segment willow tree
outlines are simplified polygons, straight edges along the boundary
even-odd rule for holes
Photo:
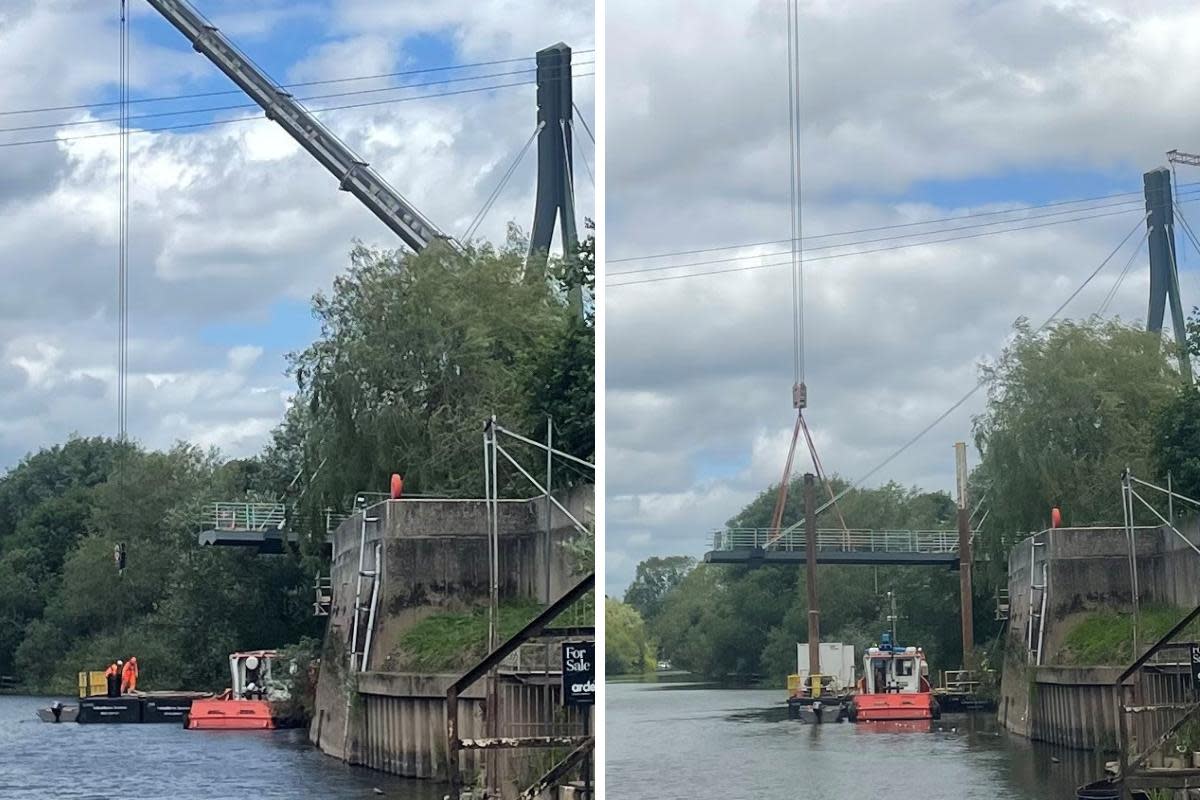
[[[974,423],[975,440],[982,459],[972,478],[978,492],[986,491],[990,514],[985,529],[987,545],[1000,557],[1012,543],[1030,532],[1048,527],[1051,507],[1061,507],[1065,525],[1122,525],[1120,475],[1127,466],[1140,475],[1152,476],[1152,421],[1177,390],[1181,380],[1158,336],[1116,321],[1093,319],[1083,322],[1063,321],[1039,333],[1022,320],[1016,327],[1016,338],[995,363],[980,368],[988,386],[987,406]]]
[[[478,497],[482,494],[482,433],[485,420],[493,414],[509,429],[535,434],[542,429],[548,392],[571,390],[572,380],[547,381],[546,365],[564,352],[563,340],[572,330],[572,312],[554,268],[526,270],[523,247],[514,241],[504,248],[455,249],[436,245],[417,255],[355,248],[349,271],[335,280],[332,293],[316,295],[312,306],[321,331],[315,343],[291,358],[302,410],[288,416],[288,423],[301,429],[302,436],[280,436],[275,442],[304,440],[303,469],[311,474],[324,465],[306,496],[306,507],[339,506],[358,490],[385,490],[391,472],[403,474],[407,491]],[[574,360],[590,362],[595,356],[578,348],[564,348]]]

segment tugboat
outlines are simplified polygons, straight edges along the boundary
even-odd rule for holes
[[[272,704],[288,700],[287,689],[272,679],[272,664],[279,657],[276,650],[258,650],[231,654],[229,658],[232,681],[231,687],[218,697],[193,701],[186,722],[186,728],[190,730],[220,729],[229,730],[269,730],[277,727]]]
[[[940,718],[940,708],[934,697],[928,677],[928,666],[921,648],[912,646],[906,647],[895,644],[891,633],[883,632],[879,646],[867,648],[864,658],[864,676],[859,682],[859,691],[852,698],[849,710],[850,721],[863,722],[907,720],[927,720]]]

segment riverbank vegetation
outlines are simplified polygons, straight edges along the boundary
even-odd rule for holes
[[[1001,357],[980,367],[987,391],[985,408],[972,424],[978,462],[970,477],[970,502],[989,514],[976,534],[976,548],[986,559],[977,563],[974,584],[975,667],[1000,664],[1002,623],[996,620],[996,592],[1006,581],[1007,552],[1015,542],[1049,526],[1051,508],[1061,508],[1065,525],[1122,525],[1120,474],[1128,466],[1141,477],[1164,482],[1168,469],[1181,492],[1200,497],[1200,391],[1180,379],[1171,347],[1155,335],[1118,321],[1092,319],[1081,322],[1064,321],[1037,332],[1022,320]],[[797,643],[807,639],[807,603],[803,568],[694,565],[692,561],[657,558],[644,561],[623,599],[641,614],[660,655],[680,668],[711,679],[756,677],[775,686],[797,669]],[[888,591],[895,595],[900,643],[923,645],[935,671],[961,666],[958,573],[926,567],[819,567],[822,640],[848,642],[862,649],[888,628]],[[955,530],[956,505],[949,493],[887,483],[880,487],[851,489],[837,504],[848,528]],[[1072,659],[1100,658],[1098,651],[1131,631],[1099,617],[1085,622],[1069,645]],[[730,527],[768,527],[778,487],[768,487],[727,522]],[[798,523],[804,514],[800,478],[791,482],[782,525]],[[1193,359],[1200,355],[1200,317],[1194,311],[1189,328],[1189,349]],[[827,529],[841,526],[828,511],[818,524]],[[1145,639],[1158,616],[1149,611]],[[835,476],[835,493],[848,485]],[[836,453],[827,453],[827,463],[837,464]]]
[[[387,489],[390,473],[403,473],[407,492],[476,497],[482,479],[479,448],[483,420],[495,413],[509,428],[542,438],[548,414],[554,417],[556,445],[585,459],[594,455],[593,318],[588,292],[594,287],[592,239],[571,264],[525,270],[524,243],[514,236],[506,245],[455,252],[436,246],[419,255],[355,248],[349,270],[312,301],[321,334],[289,360],[297,392],[262,453],[233,461],[183,441],[164,452],[102,438],[76,438],[31,454],[0,477],[0,675],[13,677],[27,690],[72,693],[78,670],[103,668],[116,658],[139,657],[142,689],[215,689],[227,684],[227,654],[236,650],[310,642],[323,634],[324,619],[312,616],[313,576],[328,570],[322,561],[326,508],[346,511],[355,491]],[[276,557],[197,545],[205,508],[215,501],[280,501],[290,503],[290,526],[303,534],[299,545]],[[423,652],[436,654],[461,638],[461,625],[443,623],[422,633]],[[555,487],[592,480],[564,466]],[[126,569],[119,573],[113,557],[118,542],[126,547]]]
[[[605,662],[607,675],[642,675],[654,672],[657,664],[655,644],[651,639],[643,618],[633,607],[613,598],[605,598]]]
[[[1128,610],[1104,609],[1081,613],[1073,622],[1063,638],[1061,648],[1054,655],[1052,663],[1067,666],[1125,665],[1133,661],[1134,615]],[[1186,615],[1190,609],[1159,605],[1144,605],[1139,609],[1137,636],[1141,649],[1160,639]],[[1200,620],[1191,624],[1176,637],[1176,641],[1195,641],[1200,638]]]

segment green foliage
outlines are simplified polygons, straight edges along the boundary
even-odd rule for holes
[[[1195,384],[1181,385],[1176,393],[1159,411],[1154,420],[1153,441],[1155,462],[1160,480],[1170,473],[1174,490],[1191,497],[1200,496],[1200,391]],[[1194,308],[1186,325],[1188,354],[1193,359],[1193,371],[1196,372],[1196,361],[1200,354],[1200,309]]]
[[[1194,385],[1182,386],[1153,418],[1153,440],[1154,460],[1157,476],[1171,475],[1173,490],[1189,497],[1197,497],[1200,493],[1200,390]]]
[[[605,668],[608,675],[642,674],[654,671],[656,666],[654,643],[649,639],[644,621],[634,608],[616,599],[605,597]]]
[[[226,682],[226,658],[234,649],[281,646],[306,633],[316,634],[308,606],[308,575],[291,556],[263,558],[250,553],[200,547],[195,539],[200,507],[219,497],[226,500],[231,471],[212,455],[183,444],[163,454],[130,448],[91,486],[62,486],[63,508],[58,510],[50,497],[27,507],[15,526],[17,540],[33,520],[49,529],[73,519],[70,537],[74,542],[55,566],[53,550],[18,546],[0,555],[0,593],[14,593],[0,615],[0,666],[15,673],[29,687],[71,692],[78,670],[102,668],[114,659],[137,655],[142,669],[141,686],[152,689],[222,687]],[[44,451],[0,478],[0,493],[14,483],[35,495],[38,484],[26,470],[37,463],[40,477],[68,471],[51,469],[55,462],[77,456],[77,446]],[[127,569],[120,575],[113,561],[113,547],[120,541],[127,546]]]
[[[288,700],[280,710],[280,716],[289,721],[303,722],[312,718],[315,713],[315,699],[319,659],[322,642],[317,637],[305,636],[295,643],[279,649],[278,669],[273,669],[273,675],[282,682],[288,693]]]
[[[1116,321],[1092,320],[1085,322],[1063,321],[1036,335],[1025,321],[1016,326],[1016,339],[993,365],[984,366],[981,373],[988,381],[988,406],[975,421],[975,440],[982,457],[972,481],[988,490],[991,512],[984,544],[991,549],[994,564],[1003,564],[1008,547],[1029,531],[1047,528],[1051,507],[1061,507],[1065,525],[1114,524],[1122,519],[1118,478],[1128,465],[1136,474],[1151,475],[1154,416],[1178,390],[1180,380],[1157,336]]]
[[[303,515],[317,529],[325,507],[342,508],[355,491],[384,489],[392,472],[404,475],[406,491],[478,497],[482,480],[480,458],[483,423],[493,414],[510,429],[542,438],[547,414],[554,416],[557,446],[584,457],[594,451],[594,349],[591,328],[572,316],[564,290],[552,276],[526,273],[524,249],[514,242],[499,250],[489,247],[460,253],[444,247],[432,247],[418,255],[355,249],[349,271],[335,280],[332,294],[317,294],[312,305],[322,328],[318,340],[290,358],[299,389],[295,405],[272,447],[307,476],[316,475],[304,496]],[[529,492],[524,479],[503,470],[511,489]],[[579,482],[576,471],[556,475],[556,487]]]
[[[634,608],[646,621],[652,621],[661,610],[664,599],[696,565],[696,559],[685,556],[670,556],[666,557],[653,557],[638,564],[634,580],[624,595],[624,602]]]
[[[1126,611],[1092,611],[1074,623],[1065,636],[1060,650],[1055,659],[1056,663],[1072,666],[1120,666],[1128,664],[1134,659],[1133,644],[1133,615]],[[1139,651],[1161,638],[1186,615],[1187,610],[1166,606],[1143,606],[1140,610],[1140,626],[1138,631]],[[1194,623],[1178,637],[1180,641],[1195,640],[1200,636],[1200,623]]]
[[[488,608],[476,608],[462,613],[443,613],[430,616],[409,628],[401,637],[397,647],[389,656],[387,667],[393,670],[431,671],[435,672],[464,669],[472,666],[487,654]],[[502,602],[499,609],[498,641],[503,642],[517,633],[542,610],[542,606],[527,600]]]

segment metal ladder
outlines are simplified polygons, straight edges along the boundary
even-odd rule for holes
[[[1005,621],[1009,620],[1010,604],[1009,590],[1007,586],[997,587],[995,596],[996,602],[996,610],[995,617],[996,621]]]
[[[314,616],[329,616],[332,604],[332,577],[318,574],[314,580],[314,589],[315,599],[313,605],[313,612]]]
[[[359,553],[359,563],[352,628],[351,657],[351,673],[367,669],[378,600],[380,570],[382,559],[382,543],[378,541],[374,542],[372,565],[368,568],[366,562],[366,537],[367,525],[379,522],[379,517],[368,517],[365,508],[362,514]],[[364,612],[367,614],[365,632],[360,636]],[[369,592],[369,602],[363,602]]]
[[[1043,541],[1039,542],[1036,536],[1031,538],[1029,611],[1028,642],[1028,659],[1030,664],[1041,665],[1044,635],[1048,574],[1048,559],[1046,551],[1047,543]]]

